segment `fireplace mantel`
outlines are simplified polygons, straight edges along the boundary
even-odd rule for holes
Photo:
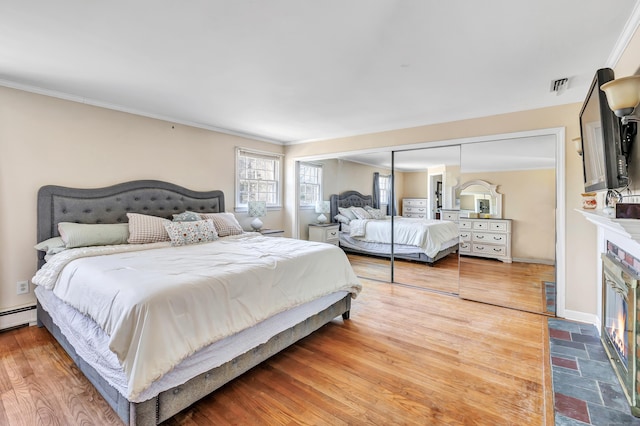
[[[594,211],[589,211],[581,209],[575,209],[586,217],[586,219],[598,226],[620,234],[640,244],[640,219],[620,219],[607,215],[600,210]]]

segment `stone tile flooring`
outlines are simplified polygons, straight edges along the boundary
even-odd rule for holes
[[[556,282],[549,282],[543,281],[546,312],[555,315],[556,311]]]
[[[555,409],[555,426],[567,426],[590,425],[600,426],[629,425],[640,425],[640,419],[631,415],[630,408],[594,326],[553,318],[548,320]]]

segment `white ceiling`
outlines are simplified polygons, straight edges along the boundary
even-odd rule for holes
[[[437,123],[582,101],[596,69],[614,65],[631,32],[638,25],[638,0],[493,0],[486,2],[467,0],[189,0],[88,1],[84,0],[1,0],[0,5],[0,84],[177,122],[284,143],[318,140]],[[549,92],[552,79],[569,77],[569,88],[559,95]]]

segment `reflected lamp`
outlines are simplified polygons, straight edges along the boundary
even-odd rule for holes
[[[315,207],[315,212],[320,214],[319,215],[317,219],[319,224],[324,224],[328,222],[328,220],[325,214],[330,213],[330,202],[328,201],[317,201]]]
[[[266,216],[266,201],[248,201],[248,216],[255,218],[250,224],[253,230],[257,232],[263,227],[263,223],[259,218]]]

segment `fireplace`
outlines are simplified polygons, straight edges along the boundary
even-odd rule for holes
[[[640,417],[640,380],[638,380],[637,331],[638,310],[637,301],[637,287],[640,274],[636,268],[640,263],[636,258],[630,255],[611,242],[607,242],[607,253],[602,254],[603,267],[602,324],[601,337],[615,372],[620,382],[635,416]]]

